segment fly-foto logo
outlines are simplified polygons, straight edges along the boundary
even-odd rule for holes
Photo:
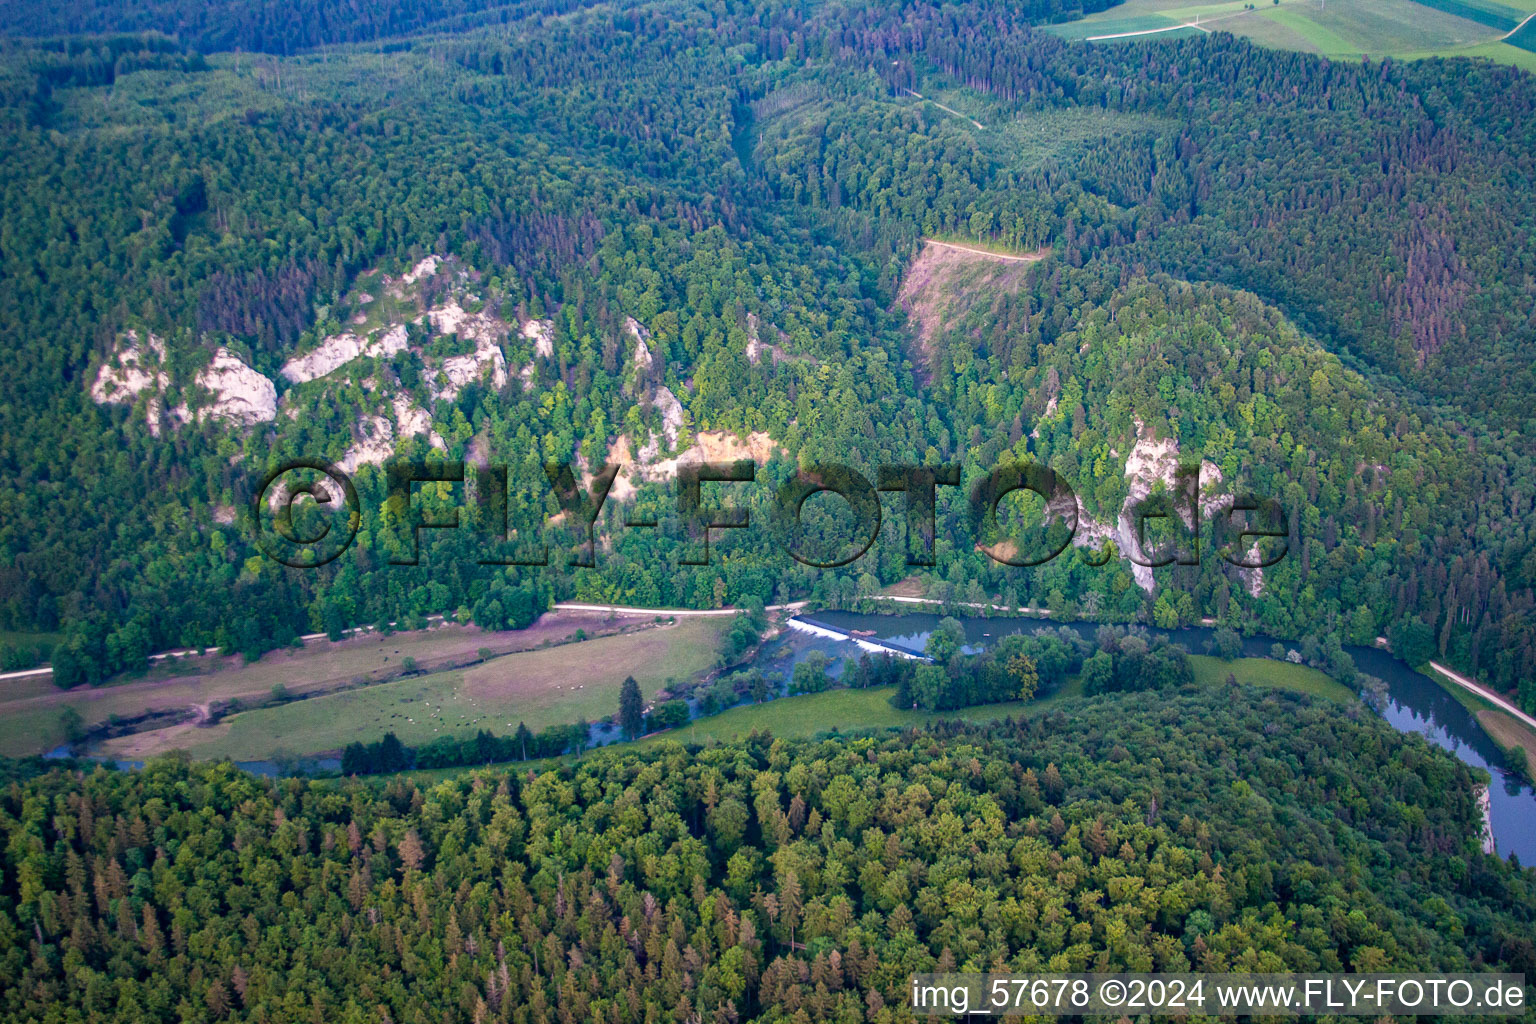
[[[823,463],[800,467],[774,488],[766,525],[778,547],[801,564],[817,568],[843,567],[863,557],[878,539],[884,515],[881,494],[900,495],[908,566],[935,566],[938,488],[961,486],[960,466],[884,465],[873,483],[852,465]],[[508,465],[398,460],[384,464],[387,487],[382,516],[404,539],[388,560],[395,565],[419,565],[422,530],[461,530],[467,484],[477,512],[473,520],[484,546],[480,564],[550,566],[550,543],[529,537],[538,530],[511,530],[508,520]],[[295,568],[315,568],[334,560],[352,544],[362,524],[362,506],[351,476],[322,459],[293,459],[269,471],[255,488],[251,508],[257,546],[272,559]],[[970,544],[997,563],[1020,567],[1041,565],[1058,557],[1074,542],[1082,513],[1076,494],[1061,475],[1038,463],[1017,463],[999,467],[973,481],[968,494]],[[1101,566],[1114,556],[1113,544],[1138,565],[1199,564],[1201,512],[1197,468],[1180,468],[1167,490],[1148,495],[1121,514],[1120,533],[1098,552],[1079,547],[1084,562]],[[677,565],[709,565],[711,532],[754,527],[746,501],[722,503],[731,486],[760,485],[754,461],[680,465],[675,480]],[[1220,558],[1243,569],[1265,568],[1280,561],[1289,550],[1290,520],[1275,499],[1240,493],[1225,512]],[[584,488],[569,463],[549,462],[542,471],[560,509],[557,517],[577,538],[564,559],[569,567],[596,567],[596,526],[622,466],[600,465]],[[823,491],[847,503],[853,524],[839,554],[825,555],[804,526],[806,500]],[[1000,511],[1006,498],[1019,493],[1033,494],[1042,501],[1031,529],[1010,533]],[[330,511],[300,530],[293,513],[305,497]],[[623,529],[660,530],[659,518],[628,511],[619,522]],[[1182,539],[1153,545],[1147,532],[1153,524],[1184,528]],[[422,487],[433,488],[433,501],[420,500]],[[1273,540],[1265,554],[1256,543],[1267,538]]]

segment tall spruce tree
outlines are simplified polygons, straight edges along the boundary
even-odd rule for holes
[[[643,727],[643,699],[638,684],[631,675],[625,679],[621,689],[620,700],[620,724],[625,739],[633,739],[641,734]]]

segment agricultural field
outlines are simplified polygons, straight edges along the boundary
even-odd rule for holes
[[[1187,0],[1131,0],[1081,20],[1051,27],[1049,31],[1065,38],[1110,42],[1161,38],[1200,31],[1227,31],[1264,46],[1318,53],[1337,58],[1462,56],[1479,57],[1530,68],[1529,50],[1520,49],[1536,22],[1528,23],[1507,42],[1501,41],[1536,10],[1536,0],[1278,0],[1220,0],[1210,3],[1192,3]]]
[[[207,729],[176,727],[108,741],[103,752],[135,759],[180,748],[200,759],[266,759],[278,754],[308,754],[337,749],[353,741],[374,741],[391,730],[406,744],[421,744],[443,735],[472,733],[482,728],[504,736],[522,722],[534,731],[584,718],[594,721],[617,712],[619,687],[626,676],[633,675],[648,698],[673,680],[683,680],[713,667],[728,619],[685,618],[635,632],[507,655],[467,668],[427,674],[276,706],[243,712]]]
[[[145,675],[121,677],[104,686],[60,691],[43,675],[0,681],[0,757],[43,753],[66,740],[60,717],[65,708],[75,708],[87,728],[116,717],[129,718],[151,711],[206,707],[214,702],[236,700],[251,702],[268,700],[279,685],[296,695],[388,680],[401,674],[406,657],[426,672],[476,661],[482,649],[501,654],[558,643],[582,629],[590,635],[636,626],[635,621],[610,623],[601,614],[561,612],[547,614],[524,630],[491,632],[455,624],[438,625],[427,630],[363,634],[334,643],[321,638],[298,648],[271,652],[249,665],[239,658],[211,655],[160,662]],[[148,750],[166,749],[150,734],[149,739],[119,738],[117,752],[124,756],[141,746]]]

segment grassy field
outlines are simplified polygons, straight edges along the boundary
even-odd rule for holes
[[[1500,748],[1507,751],[1519,748],[1526,752],[1527,774],[1536,782],[1536,732],[1486,699],[1447,678],[1437,670],[1425,664],[1419,671],[1437,681],[1453,698],[1470,712]]]
[[[1243,25],[1251,21],[1260,31],[1252,37],[1255,41],[1274,46],[1280,37],[1267,37],[1261,26],[1266,22],[1278,26],[1292,37],[1304,41],[1301,46],[1281,46],[1334,56],[1352,55],[1361,52],[1356,42],[1341,35],[1332,28],[1311,17],[1309,12],[1290,7],[1275,7],[1271,11],[1257,12],[1233,24],[1232,31],[1240,31]]]
[[[997,720],[1012,715],[1033,713],[1083,695],[1081,682],[1072,678],[1056,693],[1034,702],[1017,701],[975,706],[944,712],[916,711],[891,706],[892,687],[857,690],[834,690],[816,694],[782,698],[762,704],[734,708],[708,718],[698,720],[683,729],[638,740],[637,747],[673,739],[702,743],[725,742],[745,737],[755,730],[767,730],[778,736],[798,739],[833,730],[875,729],[918,725],[936,719],[957,719],[980,722]]]
[[[1285,0],[1257,3],[1248,11],[1248,0],[1218,0],[1206,3],[1188,0],[1128,0],[1121,4],[1077,21],[1048,28],[1064,38],[1081,39],[1196,24],[1209,31],[1225,31],[1250,38],[1260,45],[1318,53],[1338,58],[1462,56],[1487,58],[1524,67],[1532,66],[1519,48],[1498,40],[1536,8],[1536,0]],[[1126,41],[1162,39],[1199,30],[1191,28],[1117,40]]]
[[[1485,709],[1476,713],[1478,722],[1500,747],[1507,751],[1518,749],[1524,752],[1527,777],[1536,782],[1536,733],[1516,719],[1501,710]]]
[[[915,726],[937,719],[958,719],[975,722],[995,721],[1011,715],[1032,715],[1085,696],[1079,679],[1073,678],[1054,694],[1031,702],[1009,702],[969,707],[947,712],[914,711],[890,706],[891,687],[862,690],[834,690],[818,694],[782,698],[762,704],[737,707],[672,731],[643,738],[631,744],[615,744],[602,750],[627,748],[641,749],[670,741],[704,744],[740,740],[754,731],[770,731],[775,737],[806,738],[830,732]],[[1341,701],[1354,700],[1352,692],[1314,669],[1266,659],[1250,658],[1227,662],[1208,656],[1192,656],[1195,680],[1202,685],[1224,685],[1229,672],[1246,684],[1288,690]],[[419,783],[435,781],[475,769],[453,768],[405,773]],[[550,762],[528,762],[527,767],[538,769]]]
[[[1212,656],[1192,655],[1191,660],[1195,681],[1203,685],[1223,685],[1229,674],[1235,675],[1239,683],[1306,693],[1334,700],[1345,701],[1353,699],[1354,693],[1322,672],[1312,668],[1264,658],[1243,658],[1228,662]]]
[[[215,655],[159,664],[143,676],[118,678],[105,686],[59,691],[46,676],[0,681],[0,757],[40,753],[65,741],[60,716],[65,707],[74,707],[88,727],[116,717],[130,718],[152,710],[183,709],[234,699],[255,703],[268,699],[277,684],[296,694],[337,689],[351,684],[385,680],[400,675],[404,658],[412,658],[425,672],[474,662],[481,648],[503,654],[560,642],[582,628],[590,635],[620,628],[599,614],[561,612],[547,615],[523,631],[485,632],[472,626],[440,625],[428,630],[363,635],[334,643],[321,639],[300,648],[270,652],[255,663],[245,664],[237,657],[222,658]],[[145,749],[162,749],[165,738],[146,734]],[[117,751],[129,757],[129,748]],[[119,744],[135,742],[125,737]]]
[[[276,753],[305,754],[338,748],[354,741],[372,741],[392,730],[407,744],[419,744],[444,735],[465,735],[481,728],[505,735],[523,721],[533,731],[585,717],[593,721],[617,712],[619,687],[626,675],[634,675],[648,698],[672,679],[686,679],[713,666],[726,619],[689,618],[644,631],[503,656],[473,667],[423,675],[238,714],[209,729],[179,728],[121,738],[108,744],[107,751],[134,759],[182,747],[198,758],[264,759]]]
[[[1049,696],[1030,702],[1018,701],[974,706],[947,712],[917,711],[893,708],[888,701],[893,689],[837,690],[732,709],[710,718],[699,720],[682,730],[637,741],[642,745],[673,738],[702,743],[740,739],[754,730],[769,729],[775,736],[807,737],[836,728],[842,730],[912,726],[939,718],[981,722],[997,720],[1011,715],[1032,714],[1084,696],[1081,681],[1075,677]],[[1354,700],[1353,692],[1315,669],[1261,658],[1249,658],[1226,662],[1212,656],[1190,656],[1196,683],[1206,686],[1224,685],[1229,673],[1236,675],[1240,683],[1294,691],[1341,701]]]
[[[1504,42],[1495,42],[1468,47],[1457,52],[1457,56],[1482,57],[1501,63],[1510,64],[1536,74],[1536,50],[1529,50],[1516,47]],[[1412,54],[1408,57],[1441,56],[1444,54]],[[1533,21],[1527,30],[1536,25]],[[1536,45],[1535,38],[1532,45]]]

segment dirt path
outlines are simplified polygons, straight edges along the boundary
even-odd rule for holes
[[[1144,36],[1164,33],[1189,28],[1195,28],[1209,34],[1209,30],[1203,26],[1193,22],[1183,24],[1145,30],[1085,37],[1085,41],[1101,41]]]
[[[1492,703],[1533,729],[1536,729],[1536,719],[1491,691],[1481,686],[1474,681],[1434,661],[1429,661],[1429,666],[1453,682],[1484,699]]]
[[[324,641],[324,634],[308,637],[305,649],[270,651],[262,660],[245,665],[238,656],[205,655],[206,670],[93,687],[86,686],[0,701],[0,714],[73,703],[91,720],[86,709],[100,701],[121,702],[126,698],[144,697],[142,708],[161,710],[176,707],[206,707],[213,700],[266,696],[278,681],[295,693],[310,694],[349,685],[363,677],[380,673],[378,666],[329,657],[357,648],[372,649],[414,640],[413,647],[428,638],[413,630],[386,637],[369,631],[335,642]],[[477,661],[482,648],[498,655],[525,650],[568,636],[586,621],[589,632],[598,625],[577,609],[547,613],[524,630],[484,631],[472,626],[440,625],[432,627],[431,651],[408,650],[423,671],[441,671]]]
[[[1025,606],[1015,607],[991,603],[969,602],[949,602],[949,606],[977,609],[1030,616],[1049,616],[1053,613],[1048,609]],[[912,596],[892,595],[869,595],[869,600],[887,601],[904,604],[910,604],[926,606],[942,605],[946,603],[935,599]]]
[[[618,605],[578,603],[567,602],[552,605],[552,610],[602,613],[612,615],[641,615],[683,617],[722,617],[739,615],[743,610],[735,607],[707,610],[648,608]],[[802,601],[785,604],[766,606],[764,611],[794,611],[804,607],[807,602]]]
[[[1035,252],[1021,255],[1006,254],[932,239],[925,239],[925,244],[938,247],[977,255],[1007,262],[1036,262],[1049,255],[1050,250],[1042,249]]]
[[[963,113],[936,101],[908,88],[904,90],[911,96],[932,104],[942,110],[953,115],[969,121],[978,129],[985,129],[985,125]]]

